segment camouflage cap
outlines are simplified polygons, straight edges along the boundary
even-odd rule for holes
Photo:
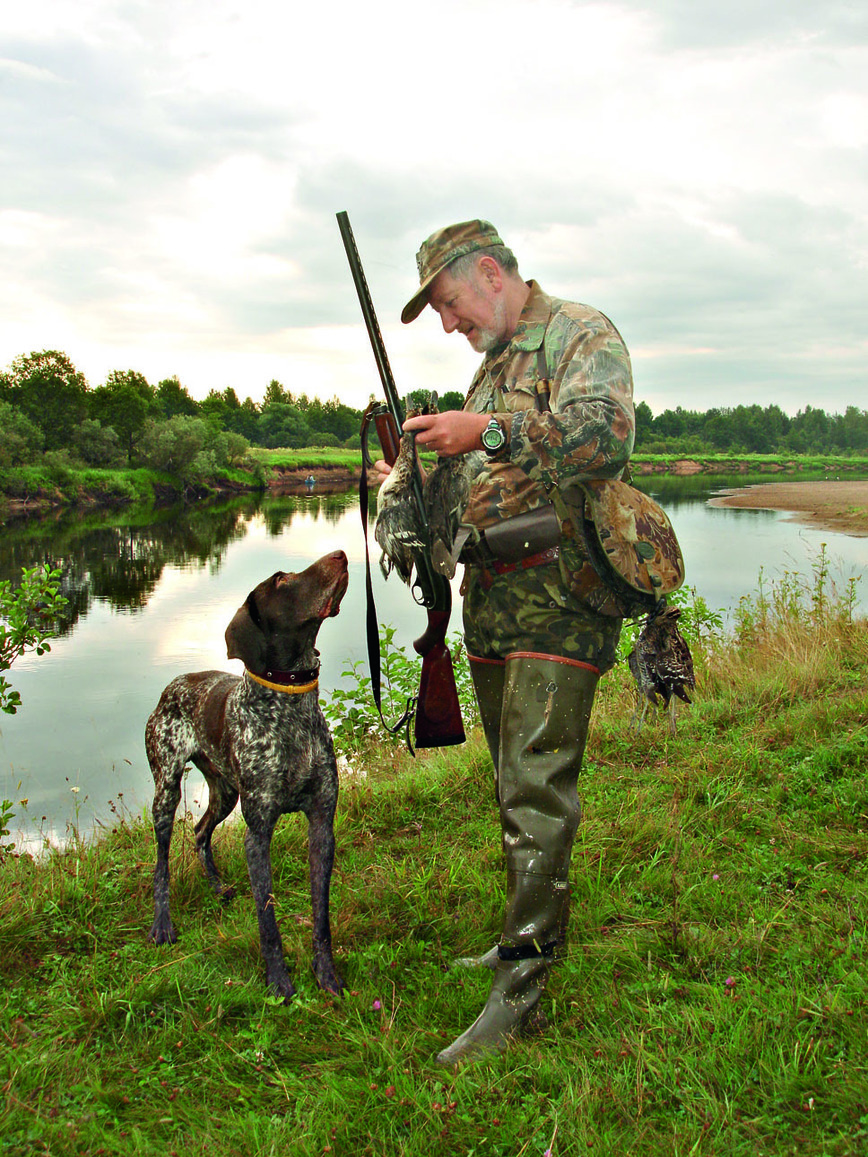
[[[402,322],[408,323],[417,318],[428,302],[428,291],[433,281],[439,273],[455,260],[474,251],[494,246],[502,246],[503,242],[492,224],[484,220],[473,220],[446,227],[432,234],[421,246],[416,257],[420,281],[420,288],[403,310],[401,316]]]

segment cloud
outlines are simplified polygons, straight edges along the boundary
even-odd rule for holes
[[[686,3],[479,0],[288,7],[269,0],[166,6],[116,0],[39,0],[9,14],[0,67],[0,254],[9,272],[0,286],[0,365],[31,348],[64,348],[95,385],[113,368],[137,368],[153,381],[176,372],[197,397],[228,385],[260,399],[270,377],[360,405],[377,383],[334,216],[348,209],[378,312],[402,384],[446,389],[464,386],[477,359],[430,316],[403,328],[396,319],[415,286],[414,254],[422,238],[445,222],[479,215],[493,220],[520,258],[522,270],[553,292],[587,301],[613,316],[633,352],[637,391],[655,410],[678,404],[699,408],[751,399],[785,406],[863,404],[868,224],[865,195],[868,124],[868,15],[853,4],[774,0],[764,5]]]

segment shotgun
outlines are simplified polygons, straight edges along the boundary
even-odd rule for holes
[[[465,738],[452,660],[445,639],[451,611],[451,588],[447,579],[432,569],[429,551],[427,544],[415,557],[414,598],[427,610],[428,628],[412,645],[422,659],[420,685],[415,706],[414,736],[416,748],[441,747],[463,743]],[[337,212],[338,224],[386,399],[385,406],[373,417],[385,459],[391,465],[396,460],[404,416],[347,212]],[[417,462],[412,473],[412,491],[424,537],[429,543],[430,533],[424,501],[422,477]],[[369,631],[369,657],[372,667],[372,684],[374,662]],[[377,669],[380,651],[377,645]]]

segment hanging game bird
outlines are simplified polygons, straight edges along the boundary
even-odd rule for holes
[[[373,535],[382,550],[380,568],[386,579],[394,568],[403,582],[409,586],[413,570],[415,553],[424,546],[424,534],[419,521],[419,513],[413,490],[413,474],[416,461],[415,432],[406,431],[401,434],[398,456],[389,474],[380,487],[377,498],[377,512]],[[409,411],[407,417],[415,417],[419,411]]]
[[[382,551],[380,566],[385,578],[394,569],[404,583],[410,584],[416,553],[426,547],[426,537],[413,491],[413,473],[417,458],[414,432],[402,432],[397,460],[379,490],[374,535]],[[425,480],[422,495],[428,523],[430,555],[434,570],[450,579],[454,575],[456,563],[452,553],[459,524],[468,500],[470,485],[465,456],[438,459],[437,465]],[[407,416],[437,413],[436,394],[432,394],[430,401],[420,410],[409,411]]]
[[[457,534],[470,495],[470,479],[465,455],[439,458],[436,467],[425,479],[423,494],[428,519],[431,542],[431,559],[434,570],[450,579],[454,576],[457,561],[453,554]]]
[[[695,681],[692,658],[688,645],[677,626],[681,613],[680,607],[665,607],[650,614],[628,657],[628,665],[637,685],[638,703],[630,723],[639,731],[643,725],[649,702],[657,705],[662,698],[662,705],[668,709],[670,734],[676,734],[676,697],[687,703],[691,701],[686,691],[695,689]]]

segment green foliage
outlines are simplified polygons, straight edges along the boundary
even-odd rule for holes
[[[220,465],[228,463],[227,436],[203,419],[178,416],[166,421],[149,421],[143,431],[139,448],[139,455],[144,464],[154,469],[168,472],[180,479],[185,486],[198,486],[215,476]]]
[[[406,739],[405,728],[392,735],[385,727],[376,707],[367,661],[348,661],[341,673],[342,682],[332,690],[322,707],[331,727],[336,749],[346,754],[356,753],[375,744],[405,745]],[[395,642],[396,628],[381,624],[379,639],[381,667],[381,699],[382,713],[387,723],[393,726],[415,701],[419,686],[422,661],[415,653],[411,656]],[[463,636],[456,635],[447,641],[452,659],[465,730],[474,725],[477,718],[477,708],[468,665],[464,660]]]
[[[714,408],[704,412],[684,410],[680,407],[654,415],[646,402],[640,402],[636,408],[636,452],[640,454],[662,454],[671,453],[705,455],[717,452],[741,456],[756,454],[838,454],[848,456],[868,452],[868,412],[849,405],[844,414],[827,415],[823,410],[809,406],[790,418],[778,405],[761,406],[757,405]]]
[[[195,417],[199,412],[199,406],[176,376],[162,381],[158,384],[155,394],[155,400],[159,411],[164,420],[179,416]]]
[[[80,460],[89,465],[99,467],[109,467],[119,465],[124,460],[124,453],[116,430],[110,426],[105,426],[97,419],[90,418],[81,422],[74,432],[71,443],[71,449]]]
[[[85,417],[87,404],[87,384],[83,375],[78,372],[67,355],[59,351],[42,351],[20,356],[13,361],[4,383],[5,400],[10,402],[43,431],[46,446],[51,450],[67,444],[77,423]]]
[[[22,568],[21,582],[16,590],[8,580],[0,581],[0,710],[8,714],[15,714],[21,704],[20,694],[13,689],[2,673],[10,669],[15,661],[28,651],[33,651],[40,656],[51,649],[47,641],[54,633],[54,620],[67,601],[60,593],[61,571],[44,567]]]
[[[112,371],[103,386],[91,391],[89,398],[89,408],[92,417],[97,419],[105,426],[114,429],[126,452],[128,461],[132,462],[134,449],[141,435],[148,417],[158,410],[155,391],[142,375],[131,371]]]
[[[43,449],[44,435],[40,427],[28,418],[23,412],[7,402],[0,400],[0,467],[17,466],[30,461]]]

